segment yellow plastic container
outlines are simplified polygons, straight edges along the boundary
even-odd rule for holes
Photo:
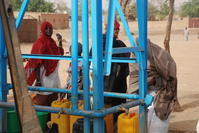
[[[70,115],[70,133],[72,133],[73,127],[74,122],[75,123],[77,119],[84,118],[82,116],[78,116]],[[83,110],[83,102],[81,99],[78,103],[78,108],[79,110]]]
[[[138,120],[138,114],[134,113],[128,113],[130,114],[123,113],[119,115],[118,120],[118,124],[117,122],[118,128],[118,133],[139,133]]]
[[[52,123],[56,123],[58,125],[59,133],[69,133],[70,129],[70,122],[69,115],[59,114],[51,113],[51,121]],[[68,108],[70,108],[70,101],[64,100],[55,100],[57,101],[53,101],[51,105],[53,107]]]

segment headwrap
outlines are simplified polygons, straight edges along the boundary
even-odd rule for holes
[[[114,30],[120,30],[120,25],[118,21],[116,20],[115,19],[114,26]]]

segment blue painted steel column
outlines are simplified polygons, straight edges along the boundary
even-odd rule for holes
[[[18,16],[15,23],[16,25],[17,30],[19,28],[21,23],[23,19],[23,17],[27,8],[28,4],[30,0],[23,0],[23,2],[20,9]]]
[[[88,37],[89,39],[88,21],[88,0],[82,0],[82,35],[83,51],[83,81],[84,103],[84,110],[90,110],[90,102],[89,85],[89,42]],[[89,118],[84,118],[84,133],[90,133],[90,123]]]
[[[116,11],[115,2],[117,0],[110,0],[109,3],[108,16],[107,29],[106,34],[106,38],[105,53],[106,51],[105,55],[104,70],[104,75],[110,75],[111,65],[112,61],[111,63],[112,56],[113,40],[114,28],[115,12]]]
[[[6,86],[7,78],[7,61],[6,57],[5,53],[7,53],[6,51],[4,35],[3,30],[1,16],[0,19],[0,101],[5,101],[3,102],[7,101],[7,98],[8,90]],[[7,116],[6,109],[0,109],[0,132],[6,132],[7,128]]]
[[[147,57],[147,18],[148,4],[147,0],[138,0],[136,1],[137,7],[138,20],[139,34],[139,45],[144,47],[145,51],[141,53],[141,57],[139,61],[139,97],[142,99],[144,99],[147,93]],[[139,125],[140,133],[147,133],[147,115],[146,106],[139,105]]]
[[[78,109],[78,92],[77,94],[78,88],[78,0],[72,0],[71,5],[72,3],[72,99],[71,97],[72,105],[72,110],[74,110]]]
[[[93,86],[94,96],[93,94],[94,102],[94,110],[98,110],[104,107],[104,98],[103,93],[104,89],[103,80],[103,66],[102,62],[103,56],[102,37],[102,0],[92,0],[91,3],[92,7],[91,5],[92,27],[92,55],[93,73]],[[104,123],[103,118],[94,118],[94,133],[104,133]]]

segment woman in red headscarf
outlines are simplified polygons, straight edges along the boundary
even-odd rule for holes
[[[51,88],[60,88],[60,82],[58,74],[58,60],[37,59],[36,59],[29,59],[27,63],[25,67],[25,68],[27,83],[30,86],[34,85],[37,86],[41,86]],[[56,55],[63,55],[64,51],[62,47],[62,38],[60,34],[57,34],[57,38],[59,42],[59,46],[56,45],[56,43],[51,37],[53,33],[53,29],[52,25],[48,22],[43,22],[41,26],[41,34],[40,36],[33,45],[32,47],[31,54],[37,54]],[[35,94],[37,95],[33,97],[33,100],[34,104],[43,105],[50,105],[53,100],[57,99],[57,93],[44,92]]]

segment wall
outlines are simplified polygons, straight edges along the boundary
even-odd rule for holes
[[[55,13],[57,14],[41,14],[40,18],[38,19],[42,22],[41,23],[44,21],[47,21],[51,23],[52,24],[54,29],[64,29],[69,28],[69,16],[66,14],[61,14]]]
[[[35,41],[38,37],[39,33],[38,27],[38,23],[37,19],[32,18],[30,19],[28,18],[29,19],[24,18],[26,19],[23,19],[22,23],[18,31],[18,35],[20,43],[31,43]]]
[[[188,25],[189,28],[199,28],[199,18],[189,18]]]

